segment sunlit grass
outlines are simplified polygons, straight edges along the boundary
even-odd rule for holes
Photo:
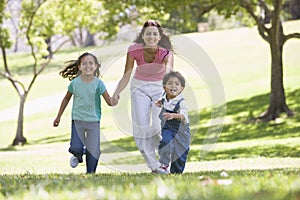
[[[227,177],[221,176],[221,171],[217,171],[213,172],[207,171],[199,173],[187,173],[181,176],[172,175],[162,176],[141,173],[135,174],[120,173],[91,175],[80,174],[76,175],[72,174],[64,175],[58,174],[36,175],[32,174],[6,175],[0,175],[0,199],[8,198],[33,199],[70,199],[74,198],[95,199],[179,199],[250,199],[254,200],[267,199],[277,200],[286,199],[295,199],[299,198],[300,192],[300,180],[298,174],[299,170],[268,170],[264,171],[256,170],[248,170],[246,171],[237,171],[225,173]]]

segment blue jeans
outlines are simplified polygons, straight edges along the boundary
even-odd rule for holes
[[[95,173],[98,163],[99,158],[101,153],[100,148],[100,122],[86,122],[82,121],[72,120],[72,125],[71,138],[69,152],[79,159],[79,162],[82,162],[82,157],[85,152],[86,154],[86,167],[87,173]]]

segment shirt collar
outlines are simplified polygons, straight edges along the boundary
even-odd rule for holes
[[[163,98],[166,100],[164,101],[171,102],[176,102],[183,98],[182,95],[182,93],[178,94],[175,98],[171,99],[168,101],[166,97],[166,93],[164,93]]]

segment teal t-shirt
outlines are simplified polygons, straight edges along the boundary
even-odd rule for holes
[[[74,79],[71,82],[68,87],[68,91],[73,94],[72,118],[72,120],[79,120],[83,121],[90,122],[100,121],[101,117],[101,96],[106,90],[104,83],[100,80],[96,76],[92,82],[86,83],[82,81],[80,76],[79,76]]]

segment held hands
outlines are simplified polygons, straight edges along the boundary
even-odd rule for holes
[[[111,102],[112,106],[113,106],[117,105],[120,98],[120,96],[115,94],[111,97]]]
[[[155,103],[155,104],[157,107],[161,107],[162,105],[162,100],[160,99],[161,100],[157,100]]]

